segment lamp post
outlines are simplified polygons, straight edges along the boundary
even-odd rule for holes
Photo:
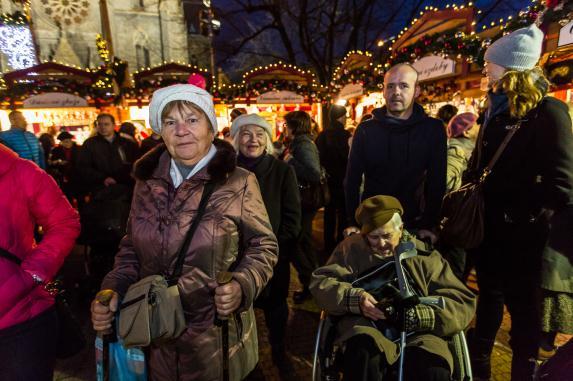
[[[218,77],[216,72],[215,63],[215,58],[213,44],[213,14],[211,4],[211,0],[203,0],[203,4],[207,9],[207,29],[209,42],[210,62],[210,70],[214,81],[213,86],[215,90],[218,86]]]

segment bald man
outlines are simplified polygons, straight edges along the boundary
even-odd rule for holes
[[[435,230],[439,222],[439,211],[446,188],[447,144],[446,134],[441,121],[428,116],[420,105],[414,102],[420,91],[417,71],[409,64],[400,64],[391,68],[385,75],[383,93],[387,106],[373,110],[373,118],[360,124],[354,135],[348,163],[345,181],[345,194],[349,227],[345,233],[358,232],[354,216],[360,201],[376,195],[384,194],[393,196],[400,200],[406,212],[403,218],[406,228],[417,233],[420,238],[430,238],[434,244],[437,239]],[[364,190],[360,195],[360,189],[364,175]]]

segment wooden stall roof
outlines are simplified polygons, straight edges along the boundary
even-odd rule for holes
[[[62,79],[63,80],[75,80],[79,83],[91,84],[95,80],[96,74],[91,71],[54,62],[44,62],[37,65],[24,69],[8,72],[3,75],[7,87],[12,87],[17,81],[31,81],[54,80]]]
[[[209,75],[208,70],[194,65],[175,62],[169,62],[154,67],[134,72],[133,75],[135,82],[165,77],[175,77],[183,79],[187,79],[188,76],[192,74],[197,73],[204,75],[208,79]]]
[[[281,80],[288,81],[310,85],[315,82],[313,74],[309,71],[299,68],[294,65],[279,62],[262,67],[254,68],[243,75],[244,82],[271,80]]]
[[[412,44],[419,40],[423,35],[441,33],[452,30],[459,30],[470,34],[474,29],[475,24],[474,20],[477,10],[471,6],[468,7],[462,6],[458,8],[449,8],[441,10],[431,10],[426,12],[418,19],[414,19],[413,23],[405,32],[400,35],[392,45],[392,49],[395,51],[401,48]]]

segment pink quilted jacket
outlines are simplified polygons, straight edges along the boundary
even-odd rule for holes
[[[54,303],[53,298],[40,286],[35,286],[32,275],[36,275],[43,280],[48,281],[52,279],[62,265],[65,258],[70,252],[80,231],[79,215],[70,205],[52,178],[31,161],[21,159],[9,149],[0,144],[0,247],[19,257],[22,261],[21,267],[0,256],[0,330],[26,321],[44,311]],[[34,225],[43,226],[44,237],[40,244],[36,244],[34,238]]]

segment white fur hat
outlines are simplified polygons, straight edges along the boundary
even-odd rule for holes
[[[254,125],[263,128],[268,135],[268,137],[272,142],[273,138],[273,134],[271,125],[262,117],[257,114],[244,114],[237,117],[232,123],[230,131],[232,137],[234,138],[239,131],[242,126],[250,125]]]
[[[162,127],[161,115],[163,110],[167,104],[173,101],[182,100],[191,102],[204,112],[208,119],[215,135],[218,133],[217,121],[212,96],[206,91],[196,86],[188,84],[178,84],[158,89],[153,93],[149,107],[149,119],[152,130],[160,135]]]

